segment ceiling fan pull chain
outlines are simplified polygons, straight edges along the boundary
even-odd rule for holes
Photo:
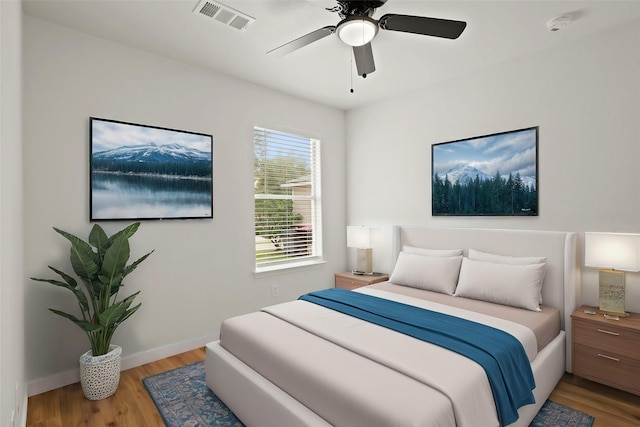
[[[350,51],[350,74],[349,72],[350,76],[351,86],[350,93],[354,93],[353,84],[353,56]]]

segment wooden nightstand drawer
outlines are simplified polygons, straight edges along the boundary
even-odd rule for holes
[[[627,357],[634,358],[640,358],[640,333],[618,327],[614,321],[602,322],[592,322],[581,320],[574,320],[573,337],[575,343],[594,348],[607,350],[608,352]]]
[[[636,394],[640,394],[640,360],[634,359],[617,354],[614,352],[590,347],[578,344],[574,344],[574,357],[573,370],[574,374],[585,378],[625,390]]]
[[[335,287],[337,287],[350,290],[358,288],[364,286],[368,285],[368,283],[343,277],[337,277],[336,275],[335,282]]]
[[[364,286],[388,280],[389,276],[386,274],[364,275],[356,275],[352,273],[348,272],[342,273],[335,273],[335,287],[351,290]]]
[[[618,320],[605,319],[602,312],[591,307],[582,306],[572,314],[572,346],[573,374],[578,376],[640,395],[640,315],[636,313],[630,313],[628,317],[622,317]],[[596,312],[596,314],[585,313],[585,309]]]

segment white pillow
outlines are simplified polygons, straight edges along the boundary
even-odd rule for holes
[[[452,257],[439,257],[420,255],[403,251],[399,255],[396,264],[389,281],[395,284],[403,285],[453,295],[455,290],[462,260],[462,256]]]
[[[402,251],[408,253],[416,254],[435,257],[446,257],[463,256],[463,249],[450,249],[452,250],[444,249],[432,249],[416,247],[404,245]]]
[[[501,264],[481,261],[464,258],[461,266],[458,284],[455,292],[456,296],[480,300],[537,311],[541,311],[539,307],[539,297],[546,264],[542,263],[521,265],[513,264]]]
[[[469,259],[505,264],[520,265],[535,264],[546,263],[547,259],[546,257],[526,257],[508,256],[495,254],[484,252],[470,248],[468,255]],[[540,290],[539,303],[542,304],[542,289]],[[541,281],[542,283],[544,279],[544,274]]]
[[[526,257],[510,256],[500,255],[484,252],[470,248],[469,251],[468,258],[470,259],[496,263],[518,265],[546,263],[547,259],[546,257]]]

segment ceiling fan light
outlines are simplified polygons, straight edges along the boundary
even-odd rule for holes
[[[350,16],[339,23],[336,29],[336,31],[340,39],[345,43],[351,46],[361,46],[367,44],[374,38],[378,31],[377,21],[365,16]]]

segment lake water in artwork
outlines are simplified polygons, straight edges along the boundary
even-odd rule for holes
[[[176,176],[144,175],[109,173],[92,173],[92,220],[106,219],[185,218],[207,218],[212,217],[212,187],[211,178],[180,177]]]

